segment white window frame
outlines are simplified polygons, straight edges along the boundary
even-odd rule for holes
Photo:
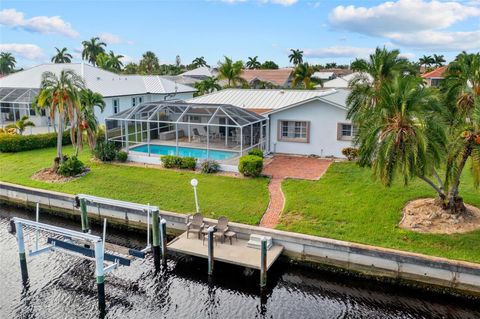
[[[116,98],[112,100],[113,108],[113,114],[116,114],[120,112],[120,99],[118,98]]]
[[[342,140],[349,141],[353,140],[354,136],[357,134],[356,129],[356,127],[351,123],[339,122],[341,123],[337,123],[337,140]],[[344,127],[346,125],[350,126],[350,134],[346,135],[347,134],[344,134],[346,130]]]
[[[310,121],[300,120],[278,120],[277,125],[277,140],[280,142],[308,143],[310,142]],[[284,127],[285,127],[284,123],[287,123],[287,133],[294,136],[284,136]],[[300,136],[296,136],[299,132]]]

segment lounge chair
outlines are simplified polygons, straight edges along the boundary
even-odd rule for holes
[[[193,131],[192,129],[194,139],[199,139],[201,143],[202,142],[206,141],[206,137],[205,135],[201,135],[198,130],[197,128],[193,128]]]
[[[187,239],[188,237],[190,232],[192,233],[196,233],[198,238],[200,238],[200,233],[201,235],[204,226],[203,217],[201,213],[197,213],[193,215],[192,221],[188,222],[187,225]]]

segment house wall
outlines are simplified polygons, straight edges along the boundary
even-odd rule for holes
[[[352,146],[352,141],[337,140],[337,131],[338,123],[351,123],[346,118],[346,111],[337,107],[321,101],[313,101],[302,105],[281,111],[277,113],[270,114],[270,151],[276,153],[281,153],[305,155],[310,155],[344,157],[341,152],[343,148]],[[309,142],[304,143],[296,142],[286,142],[278,140],[278,124],[280,120],[297,121],[310,121],[310,131]]]

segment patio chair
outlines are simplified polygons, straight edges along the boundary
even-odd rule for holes
[[[200,233],[201,235],[204,226],[203,217],[204,216],[200,213],[195,213],[197,214],[194,214],[191,221],[187,223],[187,239],[188,237],[190,232],[192,233],[196,233],[198,238],[200,238]]]
[[[194,139],[199,139],[201,143],[205,141],[206,143],[206,136],[200,134],[197,128],[193,128],[193,131],[192,129]]]
[[[222,216],[222,217],[219,218],[216,227],[216,231],[215,235],[217,235],[222,241],[223,243],[225,240],[225,233],[229,230],[228,227],[228,218]]]

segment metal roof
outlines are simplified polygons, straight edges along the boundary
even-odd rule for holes
[[[324,97],[337,93],[337,91],[333,89],[325,90],[285,90],[277,89],[273,90],[263,89],[254,90],[250,89],[226,89],[217,92],[197,97],[188,100],[186,102],[197,103],[229,104],[246,109],[267,109],[274,110],[283,108],[291,105],[296,104],[316,98]],[[345,107],[345,101],[342,106]]]
[[[165,94],[191,92],[196,91],[193,88],[179,83],[176,83],[160,76],[148,75],[149,76],[137,75],[127,75],[117,74],[82,63],[67,63],[63,64],[43,64],[0,78],[0,88],[25,88],[36,89],[40,88],[42,75],[44,72],[49,71],[58,74],[63,70],[68,69],[72,70],[83,77],[87,87],[93,91],[101,94],[105,97],[129,95],[148,94]]]
[[[209,68],[210,67],[202,66],[204,67],[199,67],[185,72],[180,74],[180,75],[184,76],[195,77],[210,77],[215,76],[213,69]]]
[[[364,77],[366,80],[371,81],[373,80],[371,76],[367,73],[355,72],[344,76],[336,78],[329,81],[324,82],[323,87],[324,88],[348,88],[349,84],[350,81],[357,77]]]

